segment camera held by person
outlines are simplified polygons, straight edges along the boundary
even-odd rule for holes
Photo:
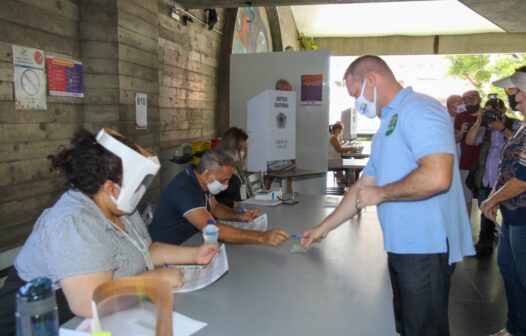
[[[496,94],[489,94],[488,97],[489,98],[485,105],[484,110],[481,121],[481,126],[487,127],[490,124],[495,121],[502,121],[505,108],[504,102],[500,99],[498,99]]]

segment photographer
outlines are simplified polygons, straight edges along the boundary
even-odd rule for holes
[[[520,121],[505,116],[506,108],[504,102],[496,97],[496,94],[490,94],[483,111],[477,118],[476,122],[468,132],[466,136],[466,145],[482,145],[481,151],[474,175],[474,186],[477,190],[477,198],[479,206],[488,196],[497,179],[501,151],[507,139],[512,136],[513,132],[520,127]],[[475,245],[477,256],[484,256],[492,253],[496,227],[495,223],[481,213],[479,240]]]

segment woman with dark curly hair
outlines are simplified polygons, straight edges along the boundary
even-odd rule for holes
[[[69,188],[51,208],[45,210],[37,221],[32,232],[19,253],[0,293],[0,335],[14,335],[16,291],[27,282],[38,277],[50,278],[60,289],[56,292],[60,323],[67,321],[73,314],[91,318],[91,302],[93,292],[97,286],[111,279],[138,275],[166,279],[173,287],[182,286],[184,276],[175,268],[153,268],[165,264],[194,263],[207,264],[219,249],[215,246],[205,245],[196,248],[184,247],[152,242],[145,226],[135,207],[146,189],[145,177],[151,181],[160,167],[157,158],[147,151],[110,129],[101,130],[97,136],[84,129],[79,129],[71,140],[71,147],[62,149],[55,155],[49,155],[52,169],[65,174]]]

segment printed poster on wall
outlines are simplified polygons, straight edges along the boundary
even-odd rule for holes
[[[136,129],[146,129],[147,127],[147,94],[143,93],[136,93],[135,102],[136,100]]]
[[[46,56],[47,72],[49,94],[52,96],[83,97],[84,98],[82,78],[82,62],[68,58],[52,56]]]
[[[42,50],[20,46],[12,45],[14,74],[15,104],[15,109],[46,109],[46,82],[45,71],[44,54]]]
[[[307,75],[301,75],[301,105],[322,105],[322,98],[323,78],[323,74],[311,74]]]

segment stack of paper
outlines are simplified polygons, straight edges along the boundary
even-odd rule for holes
[[[250,222],[225,221],[221,220],[220,222],[235,227],[248,230],[265,231],[266,231],[268,227],[268,223],[267,214],[263,213]]]
[[[335,197],[327,196],[325,198],[323,206],[326,207],[334,207],[334,208],[338,206],[340,199],[339,197]]]
[[[174,288],[173,292],[178,293],[194,291],[205,287],[211,284],[217,280],[228,271],[228,263],[226,251],[224,244],[222,244],[220,250],[208,265],[178,265],[172,266],[177,268],[183,272],[185,281],[183,286],[179,288]]]

